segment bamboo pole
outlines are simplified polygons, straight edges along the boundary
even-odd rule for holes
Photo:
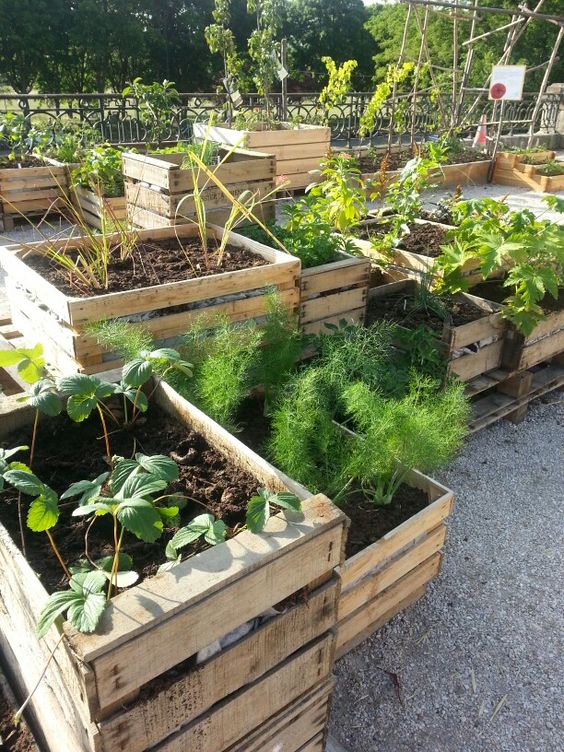
[[[436,80],[434,76],[430,53],[427,43],[426,35],[423,35],[421,25],[418,16],[415,17],[419,31],[422,37],[426,59],[429,66],[429,72],[432,84],[435,89],[439,94],[437,101],[442,122],[445,123],[446,119],[442,101],[440,94],[440,90],[436,83]]]
[[[403,64],[410,20],[413,9],[413,5],[409,3],[403,31],[402,40],[398,61],[398,68]],[[393,120],[395,112],[395,104],[397,92],[397,82],[395,77],[394,80],[391,101],[390,120],[388,132],[388,151],[390,151],[393,134]]]
[[[455,14],[455,19],[453,25],[453,53],[452,76],[452,86],[451,109],[451,117],[449,133],[454,127],[457,97],[457,79],[458,57],[458,24]],[[456,14],[458,7],[458,0],[454,0],[454,13]]]
[[[541,104],[541,99],[545,92],[548,84],[548,80],[553,66],[556,60],[557,55],[564,33],[564,27],[561,26],[556,40],[546,69],[543,78],[534,109],[532,114],[527,147],[531,147],[534,134],[535,122],[539,112]]]
[[[479,7],[475,4],[466,4],[458,6],[460,10],[472,11],[477,8],[483,13],[498,14],[512,16],[521,16],[525,19],[536,19],[554,22],[559,24],[564,23],[564,15],[540,14],[536,10],[532,11],[525,8],[520,7],[516,9],[507,9],[485,6]],[[402,2],[407,2],[423,6],[431,6],[447,8],[452,8],[452,2],[446,2],[443,0],[399,0]]]
[[[466,57],[459,93],[456,104],[455,113],[453,120],[453,129],[457,127],[461,109],[464,101],[465,88],[467,84],[473,60],[474,51],[474,47],[470,46]],[[478,16],[477,8],[478,4],[478,0],[476,1],[476,8],[472,14],[471,25],[469,33],[471,39],[474,35]]]
[[[427,28],[429,13],[429,9],[425,8],[423,23],[423,27],[420,44],[418,57],[415,70],[414,89],[412,99],[411,118],[410,141],[410,145],[413,149],[415,143],[416,104],[417,100],[417,90],[419,79],[419,73],[422,60],[424,43],[424,36],[427,32]],[[418,16],[416,8],[414,11],[415,18]]]

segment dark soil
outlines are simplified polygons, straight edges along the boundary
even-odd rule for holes
[[[438,257],[441,252],[441,246],[447,242],[446,236],[449,230],[434,224],[427,223],[421,224],[412,222],[409,226],[409,233],[403,236],[400,243],[400,247],[410,252],[430,257]],[[386,222],[374,222],[374,224],[365,225],[359,228],[358,236],[364,239],[369,239],[382,236],[391,230],[391,225]]]
[[[399,488],[390,505],[384,506],[376,506],[367,501],[359,491],[359,497],[341,506],[342,511],[348,516],[351,521],[346,544],[346,556],[350,557],[373,543],[402,523],[426,507],[429,501],[426,493],[418,489],[403,484]]]
[[[119,248],[115,249],[114,257],[108,268],[108,286],[103,289],[84,288],[63,269],[54,262],[46,257],[38,255],[30,255],[24,259],[26,264],[39,273],[60,291],[68,296],[81,297],[97,296],[109,293],[125,291],[244,269],[266,265],[270,262],[255,254],[242,248],[228,245],[220,266],[212,255],[216,250],[211,246],[207,255],[211,256],[207,267],[205,254],[197,240],[181,241],[174,239],[164,241],[138,244],[131,255],[124,261],[119,261]]]
[[[416,302],[413,291],[408,290],[395,292],[385,297],[369,299],[366,317],[366,324],[369,325],[379,320],[390,321],[410,329],[414,329],[423,324],[438,333],[442,332],[445,321],[453,326],[459,326],[483,317],[483,312],[469,302],[457,300],[451,296],[445,295],[440,297],[439,301],[445,309],[446,317],[444,318],[437,312]]]
[[[15,727],[13,722],[13,718],[16,708],[12,708],[0,690],[0,749],[3,752],[37,752],[37,747],[31,734],[25,723]]]
[[[511,293],[511,288],[503,286],[502,282],[497,280],[484,282],[472,288],[472,294],[494,302],[502,303]],[[541,302],[540,306],[547,315],[554,312],[564,310],[564,288],[559,288],[558,300],[554,298],[548,293]]]
[[[7,157],[0,157],[0,169],[21,169],[35,167],[44,167],[48,166],[43,160],[32,156],[28,156],[19,161],[15,160],[11,160]]]
[[[149,412],[131,427],[113,432],[110,437],[112,454],[130,457],[136,452],[170,455],[180,466],[180,478],[164,491],[190,497],[187,507],[181,512],[183,525],[197,515],[207,511],[224,520],[229,527],[244,521],[247,502],[256,492],[258,481],[228,461],[208,444],[204,438],[175,420],[155,406],[151,406]],[[100,426],[96,416],[81,424],[72,423],[66,416],[40,423],[33,470],[40,479],[60,494],[73,482],[83,479],[91,479],[108,470]],[[70,516],[77,502],[62,503],[59,522],[52,532],[65,560],[70,563],[84,557],[84,536],[86,520]],[[48,590],[53,591],[65,582],[45,535],[26,530],[27,557]],[[162,538],[152,544],[144,543],[127,533],[124,551],[134,558],[134,568],[144,577],[152,575],[164,560],[164,549],[174,530],[165,528]],[[110,521],[103,517],[92,527],[89,536],[89,554],[92,559],[112,554]],[[3,495],[0,518],[18,544],[20,539],[17,521],[17,495],[11,490]],[[4,442],[4,446],[30,445],[30,430],[19,430]],[[206,544],[200,544],[191,551],[202,550]],[[23,497],[26,510],[29,499]],[[192,553],[187,546],[183,553]],[[26,462],[24,455],[16,458]]]
[[[464,164],[487,159],[481,152],[468,148],[463,148],[459,151],[448,154],[446,160],[442,165]],[[386,171],[400,170],[414,157],[413,153],[408,149],[404,149],[388,155],[386,167]],[[360,158],[360,164],[362,172],[377,172],[381,169],[381,165],[386,153],[382,152],[373,157],[364,156]]]

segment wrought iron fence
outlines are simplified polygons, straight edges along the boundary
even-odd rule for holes
[[[103,140],[115,143],[143,143],[147,137],[136,99],[115,94],[56,94],[15,96],[3,94],[0,98],[0,113],[9,111],[23,114],[31,125],[40,123],[71,121],[94,128]],[[226,104],[225,95],[208,93],[182,93],[180,104],[174,110],[165,140],[174,141],[191,137],[193,122],[207,122],[211,114],[223,111]],[[350,93],[342,104],[332,109],[329,119],[333,142],[349,145],[359,141],[360,120],[372,95],[370,91]],[[281,93],[271,95],[272,108],[277,117],[296,122],[320,122],[322,116],[315,93],[289,94],[284,105]],[[387,136],[392,119],[394,134],[400,137],[409,131],[411,126],[411,101],[401,97],[395,108],[393,119],[389,103],[383,107],[377,118],[374,130],[362,141],[369,144],[377,143]],[[505,107],[502,136],[528,132],[537,94],[526,93],[521,102],[508,102]],[[486,114],[489,125],[493,125],[493,102],[488,101],[482,91],[480,104],[472,109],[472,103],[480,91],[468,92],[460,112],[461,134],[466,135],[473,134],[482,114]],[[416,102],[415,129],[418,136],[435,133],[441,130],[440,109],[437,102],[428,96],[419,96]],[[560,104],[559,94],[544,94],[535,126],[535,131],[554,132]],[[245,95],[242,109],[251,111],[260,105],[259,94]],[[450,102],[444,101],[444,109],[449,108]],[[471,116],[467,118],[465,114],[471,111]]]

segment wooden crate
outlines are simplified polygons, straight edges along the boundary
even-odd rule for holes
[[[195,206],[193,195],[195,174],[189,169],[181,169],[182,164],[187,155],[183,153],[148,155],[126,152],[123,156],[123,164],[128,219],[134,226],[149,229],[187,223],[195,218]],[[215,175],[236,198],[246,191],[250,191],[262,199],[273,191],[276,171],[276,161],[273,155],[242,149],[235,149],[217,170]],[[216,185],[202,173],[197,181],[205,201],[207,220],[221,225],[230,213],[231,203]],[[272,200],[258,206],[256,211],[263,222],[274,217],[274,205]],[[220,148],[220,157],[226,156],[230,149]]]
[[[40,254],[43,243],[26,244],[25,248],[16,245],[0,248],[0,264],[6,272],[6,283],[13,323],[30,342],[42,341],[47,354],[59,371],[67,373],[79,370],[92,373],[116,367],[120,362],[116,353],[108,353],[84,329],[88,323],[107,318],[124,317],[136,319],[136,315],[155,312],[154,316],[145,319],[139,323],[151,332],[156,342],[170,343],[187,331],[192,321],[205,313],[224,313],[232,321],[241,321],[260,317],[266,313],[267,292],[274,288],[282,301],[291,310],[296,310],[299,300],[298,281],[301,261],[293,257],[231,232],[229,243],[245,248],[270,262],[264,266],[190,279],[139,289],[89,297],[70,297],[62,293],[24,263],[21,257],[31,249]],[[140,231],[137,236],[144,241],[197,237],[197,228],[191,224],[174,228]],[[174,313],[167,312],[170,307],[198,303],[205,306]],[[210,238],[218,237],[221,231],[216,226],[209,226]],[[70,248],[68,239],[51,242],[61,248]],[[230,296],[228,301],[217,300],[221,297]],[[78,238],[73,244],[83,242]]]
[[[105,224],[116,222],[126,222],[126,201],[125,196],[115,197],[104,197],[89,189],[79,186],[73,186],[71,193],[73,203],[84,219],[85,223],[102,230],[102,220],[105,211]]]
[[[408,484],[426,492],[430,505],[388,533],[379,540],[346,560],[339,570],[342,588],[339,602],[337,640],[337,658],[342,656],[365,639],[399,612],[423,595],[429,582],[439,574],[442,559],[441,550],[445,541],[447,529],[444,520],[452,514],[453,494],[450,490],[423,474],[415,470],[409,475]]]
[[[550,312],[544,320],[540,321],[528,337],[520,333],[512,326],[508,326],[502,360],[503,368],[513,371],[520,371],[528,369],[537,364],[550,360],[564,351],[564,310]]]
[[[41,216],[53,211],[57,211],[64,207],[64,197],[68,195],[69,185],[69,169],[76,165],[67,165],[56,160],[44,158],[45,166],[39,167],[8,168],[0,169],[0,229],[7,231],[13,230],[15,220],[23,217]]]
[[[437,340],[437,345],[447,360],[447,374],[456,377],[462,381],[468,381],[491,370],[501,367],[507,326],[500,313],[502,306],[467,293],[461,293],[456,297],[471,304],[483,312],[483,316],[477,320],[458,326],[452,326],[448,322],[444,322],[442,334]],[[385,298],[398,292],[414,292],[418,283],[411,279],[381,285],[370,290],[369,298]],[[403,326],[399,328],[408,331]]]
[[[347,518],[323,496],[314,497],[255,454],[166,385],[158,383],[153,398],[160,407],[201,434],[224,455],[255,476],[259,484],[275,490],[292,489],[303,497],[303,517],[288,523],[282,514],[273,518],[264,534],[254,535],[247,531],[186,561],[172,571],[148,579],[111,600],[95,635],[80,634],[66,623],[63,639],[31,703],[31,710],[49,744],[49,752],[133,752],[196,749],[200,752],[222,752],[237,743],[331,674],[335,643],[334,631],[339,583],[333,571],[341,562]],[[38,616],[48,594],[4,528],[0,525],[0,643],[4,657],[25,693],[33,686],[50,650],[56,645],[60,635],[54,626],[42,642],[32,638]],[[305,587],[309,596],[201,664],[182,671],[134,704],[140,689],[224,635]],[[33,412],[13,398],[0,398],[0,408],[11,420],[0,420],[0,437],[10,428],[33,421]]]
[[[497,155],[493,177],[493,183],[504,185],[521,186],[535,191],[553,193],[564,190],[564,175],[554,176],[543,176],[538,173],[539,165],[522,163],[524,159],[533,160],[555,159],[555,152],[547,151],[525,156],[508,152],[502,152]]]
[[[194,123],[194,136],[200,140],[205,138],[215,142],[252,150],[258,150],[272,154],[276,159],[276,176],[283,176],[288,179],[287,188],[291,190],[304,188],[315,180],[309,171],[319,169],[321,162],[330,150],[331,132],[329,127],[304,124],[296,126],[289,123],[281,123],[277,130],[240,130],[224,125],[212,126]]]
[[[337,261],[302,270],[300,280],[300,325],[304,333],[311,334],[327,330],[324,325],[329,323],[338,324],[341,320],[352,321],[364,321],[370,276],[370,262],[368,258],[355,257],[341,252]]]
[[[246,737],[243,743],[238,743],[227,752],[324,752],[327,719],[331,694],[334,684],[333,680],[324,680],[309,692],[301,696],[295,701],[291,703],[254,733]]]
[[[470,432],[478,431],[502,419],[506,419],[515,424],[522,422],[527,415],[529,404],[534,400],[552,391],[560,389],[564,386],[564,358],[562,354],[550,363],[544,363],[528,370],[515,373],[498,369],[475,379],[467,385],[466,392],[471,400],[472,415],[469,425]]]

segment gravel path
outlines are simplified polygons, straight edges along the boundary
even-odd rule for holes
[[[425,597],[336,664],[337,682],[330,729],[336,740],[350,752],[562,752],[564,725],[563,609],[562,506],[564,483],[564,398],[562,392],[553,392],[532,407],[524,423],[515,426],[505,420],[469,438],[459,457],[438,478],[455,491],[455,513],[451,521],[442,572]],[[398,675],[401,699],[389,673]]]

